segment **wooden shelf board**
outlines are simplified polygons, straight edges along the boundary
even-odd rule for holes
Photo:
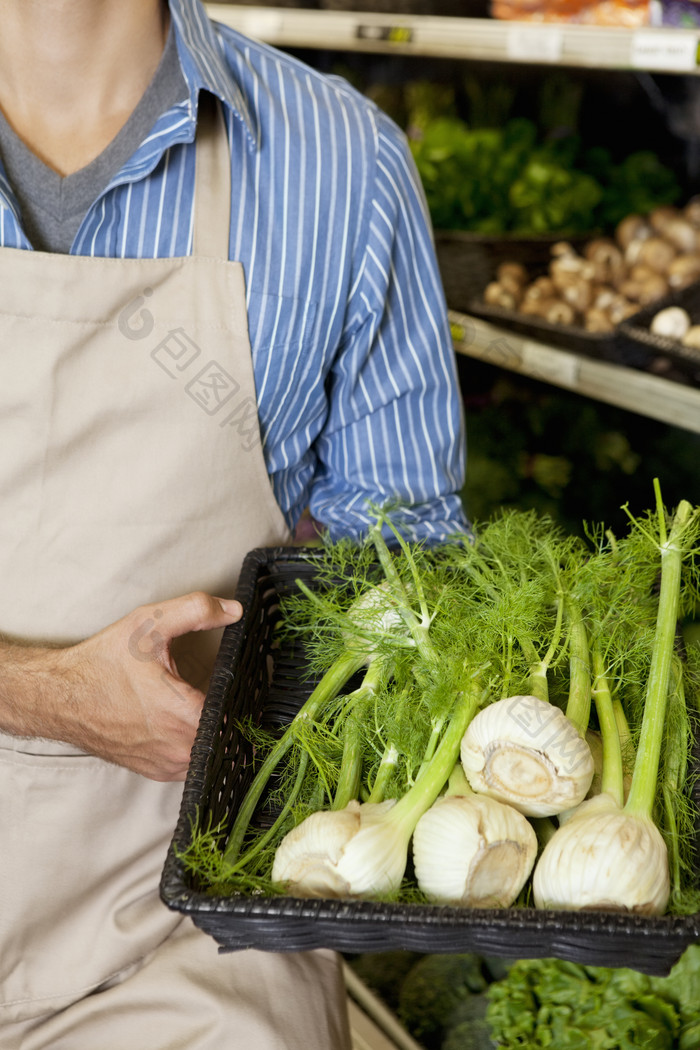
[[[453,339],[456,352],[529,377],[682,429],[700,433],[700,389],[678,383],[641,371],[571,353],[504,330],[481,320],[455,311],[450,311]]]

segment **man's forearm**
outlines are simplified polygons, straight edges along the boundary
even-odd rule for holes
[[[69,702],[71,688],[65,665],[64,650],[56,648],[19,645],[0,639],[0,730],[20,737],[52,737],[56,730],[56,707]]]

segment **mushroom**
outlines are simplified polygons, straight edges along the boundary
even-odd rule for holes
[[[568,241],[559,241],[552,245],[550,253],[553,258],[561,258],[567,256],[572,256],[578,259],[578,254],[575,248]]]
[[[665,297],[669,291],[669,285],[667,279],[660,274],[655,274],[638,283],[639,287],[637,301],[643,305],[647,305]]]
[[[573,282],[584,280],[590,283],[594,278],[594,267],[589,261],[575,253],[573,254],[562,254],[552,260],[549,269],[551,277],[556,289],[561,293]]]
[[[647,216],[647,221],[654,231],[662,236],[666,236],[666,231],[669,225],[681,215],[680,211],[675,207],[671,205],[660,205],[653,209]]]
[[[546,298],[530,298],[524,296],[519,305],[518,309],[521,314],[525,316],[536,317],[543,317],[547,306],[556,300],[550,297]]]
[[[638,283],[642,283],[648,280],[652,277],[657,276],[657,272],[645,263],[636,263],[627,270],[627,279],[631,280]]]
[[[526,269],[522,264],[512,261],[506,261],[498,266],[496,273],[496,280],[507,285],[516,284],[523,288],[528,283],[529,275]]]
[[[592,282],[582,277],[572,275],[567,281],[562,284],[560,289],[561,299],[572,306],[577,313],[584,313],[592,304],[594,296],[594,286]]]
[[[625,253],[632,242],[643,240],[652,235],[652,228],[644,218],[640,215],[633,213],[622,219],[618,224],[615,231],[615,240],[620,247]]]
[[[680,341],[687,332],[691,326],[691,321],[687,312],[680,307],[671,306],[663,309],[654,315],[650,325],[650,331],[655,334]]]
[[[602,333],[614,330],[614,325],[607,311],[599,307],[594,306],[587,310],[584,316],[584,326],[587,331],[595,333]]]
[[[620,283],[619,293],[627,299],[640,304],[648,304],[666,296],[669,290],[668,283],[663,275],[653,273],[640,279],[635,279],[631,277]]]
[[[697,248],[698,231],[693,226],[687,219],[679,217],[669,219],[669,220],[660,230],[662,237],[676,248],[679,252],[686,253],[693,253]]]
[[[620,294],[616,296],[609,306],[607,311],[610,318],[614,325],[619,324],[638,311],[638,306]]]
[[[658,273],[666,273],[677,252],[673,245],[659,236],[652,236],[641,242],[638,250],[635,254],[634,262],[646,265]]]
[[[693,196],[686,204],[682,211],[683,216],[696,228],[700,228],[700,196]]]
[[[516,303],[521,299],[523,291],[523,284],[512,275],[507,272],[499,277],[495,283],[499,284],[502,289],[513,297]]]
[[[593,268],[594,280],[600,284],[616,284],[621,278],[624,272],[624,259],[622,253],[612,240],[608,238],[598,238],[588,242],[584,249],[585,258],[590,262]]]
[[[516,308],[518,300],[514,294],[499,282],[493,281],[488,284],[484,291],[484,302],[490,305],[497,306],[506,309],[512,310]]]
[[[556,291],[553,280],[548,276],[538,276],[524,291],[523,296],[523,301],[550,299],[555,297]]]
[[[568,303],[555,300],[549,305],[544,313],[544,319],[550,323],[560,325],[572,325],[575,321],[576,317],[576,313],[573,307]]]
[[[700,254],[688,254],[677,256],[670,264],[668,272],[668,280],[669,286],[673,289],[681,289],[700,279]]]
[[[600,287],[596,292],[592,308],[607,311],[614,301],[619,298],[619,294],[614,289],[607,287]]]

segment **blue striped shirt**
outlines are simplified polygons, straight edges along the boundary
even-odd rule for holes
[[[199,89],[214,92],[224,103],[232,161],[232,213],[229,257],[243,262],[263,450],[274,492],[291,529],[307,506],[333,537],[362,535],[369,523],[368,501],[401,503],[408,534],[436,541],[466,527],[459,492],[463,479],[465,446],[454,354],[423,194],[403,135],[384,114],[341,79],[319,74],[293,58],[210,21],[198,0],[169,0],[188,96],[160,116],[150,133],[89,209],[72,244],[72,255],[125,257],[176,257],[192,253],[195,124]],[[6,175],[0,169],[0,245],[31,250]]]

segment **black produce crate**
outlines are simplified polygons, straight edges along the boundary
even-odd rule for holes
[[[160,895],[169,908],[185,913],[227,952],[249,948],[280,952],[329,947],[349,954],[398,948],[427,953],[459,953],[468,951],[511,958],[556,957],[589,965],[633,968],[651,974],[665,975],[688,945],[700,939],[700,916],[646,918],[631,914],[596,912],[561,912],[530,909],[474,909],[435,905],[400,905],[348,899],[341,900],[251,896],[214,897],[196,886],[178,856],[190,843],[191,824],[199,815],[230,826],[252,775],[252,749],[236,728],[236,720],[252,716],[268,727],[288,723],[312,690],[303,656],[280,644],[275,634],[280,598],[295,591],[297,577],[314,587],[318,548],[262,548],[251,552],[244,562],[237,594],[245,609],[242,621],[226,628],[194,745],[179,818],[162,873]]]
[[[580,326],[555,324],[511,310],[484,303],[483,296],[486,286],[495,279],[497,268],[503,262],[518,262],[525,266],[532,279],[547,272],[553,245],[564,240],[578,250],[595,234],[585,238],[550,235],[526,237],[515,235],[487,235],[465,232],[437,231],[435,236],[436,252],[447,303],[450,308],[475,316],[501,327],[537,341],[589,357],[639,368],[644,357],[633,344],[620,343],[616,331],[604,333],[589,332]]]
[[[693,324],[700,324],[700,283],[695,283],[645,307],[620,324],[619,331],[622,340],[637,353],[644,355],[647,368],[661,375],[692,385],[700,385],[700,349],[685,346],[679,342],[652,332],[649,327],[655,315],[664,308],[674,306],[682,307],[689,315]]]

